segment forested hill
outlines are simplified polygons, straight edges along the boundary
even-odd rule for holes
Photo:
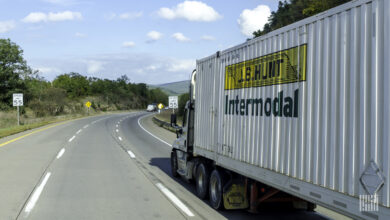
[[[142,83],[131,83],[129,79],[125,75],[115,80],[87,77],[75,72],[67,73],[57,76],[54,80],[50,82],[39,76],[38,72],[29,67],[23,57],[23,50],[9,39],[0,39],[0,111],[6,111],[12,109],[12,93],[24,93],[24,106],[32,110],[37,116],[56,115],[76,112],[83,108],[84,100],[89,100],[93,103],[91,107],[98,111],[131,109],[144,108],[148,103],[157,102],[166,103],[168,99],[166,94],[157,88],[153,89],[148,89],[146,84]]]
[[[176,95],[180,95],[186,93],[188,93],[189,90],[190,80],[183,80],[185,81],[181,81],[175,82],[162,84],[156,85],[150,85],[147,87],[152,88],[159,88],[166,93],[166,94],[175,96]]]
[[[255,31],[253,34],[255,38],[256,37],[266,34],[272,31],[288,25],[303,19],[314,15],[329,9],[340,5],[350,1],[351,0],[292,0],[286,1],[279,1],[278,8],[276,12],[272,12],[270,18],[269,16],[268,21],[264,26],[262,30]]]

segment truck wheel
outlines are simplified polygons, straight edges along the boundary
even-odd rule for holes
[[[307,207],[307,211],[314,211],[316,208],[317,207],[316,204],[308,202]]]
[[[222,189],[224,182],[220,172],[216,169],[211,173],[210,179],[209,194],[210,202],[212,207],[217,210],[223,208],[223,195]]]
[[[178,177],[179,175],[177,171],[178,167],[177,160],[177,155],[175,150],[174,149],[171,153],[171,172],[173,177]]]
[[[204,163],[200,163],[197,168],[196,171],[196,188],[197,196],[202,199],[204,199],[206,198],[208,194],[209,176],[209,172],[205,164]]]

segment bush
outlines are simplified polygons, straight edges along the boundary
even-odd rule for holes
[[[29,106],[34,112],[37,117],[43,117],[47,115],[51,115],[53,116],[58,115],[64,112],[64,108],[66,103],[66,95],[65,90],[57,88],[49,88],[47,89],[46,89],[43,96],[42,95],[42,100],[37,99],[33,99],[33,100],[29,102]]]

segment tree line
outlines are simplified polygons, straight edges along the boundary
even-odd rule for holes
[[[279,1],[278,8],[276,12],[272,12],[267,22],[264,26],[262,30],[258,30],[253,33],[254,37],[258,37],[285,26],[327,10],[350,1],[351,0],[292,0],[288,1],[284,0],[285,1]]]
[[[52,81],[49,81],[40,76],[38,71],[33,70],[27,63],[23,57],[23,50],[16,44],[9,39],[0,39],[0,111],[6,111],[12,109],[12,93],[24,93],[24,105],[33,111],[37,116],[56,115],[80,111],[84,108],[82,100],[88,99],[92,100],[92,108],[102,111],[113,110],[138,109],[145,108],[148,103],[167,103],[168,97],[163,91],[158,88],[154,89],[149,89],[145,83],[131,83],[129,78],[125,74],[115,80],[103,79],[92,77],[87,77],[75,72],[61,74]]]

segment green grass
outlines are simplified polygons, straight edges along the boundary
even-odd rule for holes
[[[65,115],[54,117],[48,117],[38,118],[27,120],[22,121],[22,124],[18,126],[17,123],[17,119],[12,120],[12,118],[4,119],[6,118],[1,117],[0,120],[2,122],[0,130],[0,138],[2,138],[8,136],[28,130],[29,130],[40,127],[50,124],[63,121],[79,118],[84,117],[89,115],[82,115],[78,114],[76,115]],[[97,114],[92,114],[95,115],[99,115]],[[4,112],[3,114],[0,115],[4,115]],[[9,123],[12,122],[12,124]]]
[[[164,121],[170,123],[170,119],[172,112],[172,110],[170,109],[168,110],[163,110],[159,115],[158,113],[154,116],[158,119],[162,121]],[[182,125],[182,121],[183,117],[181,116],[180,115],[177,119],[177,123],[180,127]]]
[[[0,138],[1,138],[18,133],[28,130],[43,126],[48,124],[56,122],[57,121],[43,121],[38,123],[23,125],[19,126],[15,126],[7,128],[4,128],[0,129]]]

